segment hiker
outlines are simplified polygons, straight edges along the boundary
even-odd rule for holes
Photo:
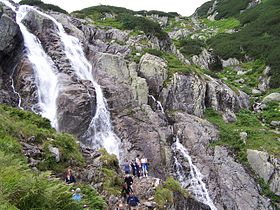
[[[129,205],[129,209],[131,209],[131,207],[135,207],[139,205],[140,203],[140,202],[137,196],[134,195],[132,191],[127,199],[127,204]]]
[[[68,184],[76,183],[76,180],[72,173],[72,170],[70,169],[68,169],[66,175],[65,182]]]
[[[128,188],[132,191],[133,191],[132,184],[133,184],[133,180],[130,174],[126,174],[125,177],[124,181],[127,185]]]
[[[80,202],[82,198],[81,194],[79,193],[81,193],[81,189],[79,188],[78,187],[75,191],[75,192],[72,197],[73,200]]]
[[[124,205],[122,201],[120,201],[117,208],[115,209],[118,210],[125,210],[125,209]]]
[[[124,166],[124,170],[125,174],[130,174],[130,167],[129,163],[127,159],[125,159],[125,161],[123,165]]]
[[[133,176],[137,175],[136,174],[136,166],[133,160],[132,162],[131,160],[130,164],[130,168],[131,166]]]
[[[136,173],[138,177],[138,178],[142,175],[140,174],[141,172],[141,162],[139,158],[140,158],[140,155],[136,155],[138,156],[135,158],[136,169]]]
[[[124,183],[123,186],[121,193],[121,194],[124,199],[124,202],[126,200],[128,195],[133,191],[130,190],[132,189],[128,187],[127,183]]]
[[[142,173],[144,177],[148,177],[148,167],[147,158],[144,157],[146,156],[142,156],[141,161]]]

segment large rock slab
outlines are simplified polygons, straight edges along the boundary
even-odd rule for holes
[[[163,87],[164,82],[167,78],[167,64],[162,58],[146,53],[141,59],[139,65],[139,69],[140,75],[144,77],[147,81],[151,95],[158,96],[161,91]]]

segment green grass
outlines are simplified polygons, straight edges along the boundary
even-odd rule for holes
[[[236,151],[239,161],[247,163],[246,153],[247,149],[252,149],[256,150],[265,151],[272,155],[279,158],[280,156],[280,142],[276,139],[280,137],[279,136],[266,127],[262,126],[260,122],[257,117],[251,111],[245,110],[241,110],[237,115],[237,121],[234,123],[225,123],[220,115],[212,109],[208,109],[205,113],[207,120],[214,124],[218,127],[219,131],[219,140],[213,145],[225,145],[231,148]],[[249,135],[245,145],[239,136],[240,132],[245,132]]]
[[[280,48],[280,42],[279,38],[280,28],[280,18],[279,14],[280,6],[280,1],[276,0],[270,0],[258,5],[254,8],[247,10],[243,13],[235,17],[240,21],[241,28],[238,32],[231,34],[220,34],[208,40],[207,44],[215,50],[213,51],[224,59],[234,57],[244,61],[246,55],[251,57],[251,58],[263,60],[265,64],[271,67],[271,72],[270,70],[271,78],[270,85],[272,88],[276,88],[280,87],[280,62],[279,58]],[[235,0],[230,2],[235,3]]]
[[[24,5],[38,6],[39,7],[44,10],[50,10],[66,14],[68,14],[68,12],[55,5],[51,4],[46,4],[43,2],[39,0],[23,0],[19,2],[19,4]]]
[[[234,18],[226,18],[228,19],[223,19],[215,21],[212,21],[208,19],[203,19],[202,22],[203,23],[208,27],[215,30],[215,29],[218,30],[218,33],[224,33],[229,30],[233,29],[237,29],[240,25],[240,21],[238,19]]]
[[[32,171],[27,164],[26,158],[22,153],[22,147],[19,141],[28,141],[29,137],[34,137],[32,143],[37,145],[43,149],[42,163],[38,168],[44,170],[52,170],[61,172],[65,172],[68,167],[73,165],[82,166],[84,161],[74,137],[68,134],[58,133],[52,128],[49,121],[31,112],[21,110],[4,105],[0,105],[0,196],[0,209],[19,209],[32,210],[36,209],[79,210],[83,209],[83,204],[90,204],[95,209],[104,209],[105,205],[103,200],[94,190],[84,192],[85,198],[83,202],[79,203],[74,202],[71,197],[70,187],[66,186],[62,180],[55,179],[53,175],[51,176],[50,172]],[[59,148],[61,159],[58,164],[48,151],[48,144]]]
[[[178,193],[182,195],[186,198],[190,195],[189,194],[187,190],[183,189],[178,181],[174,180],[174,178],[170,177],[168,177],[166,181],[163,184],[156,188],[155,196],[155,200],[158,205],[159,205],[160,209],[165,209],[166,205],[170,205],[170,204],[174,203],[174,193]]]

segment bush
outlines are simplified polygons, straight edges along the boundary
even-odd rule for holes
[[[39,0],[23,0],[18,3],[22,5],[27,5],[36,6],[44,10],[50,10],[66,14],[68,14],[68,12],[55,5],[51,4],[46,4],[43,2]]]
[[[194,55],[199,55],[202,51],[205,46],[205,44],[200,40],[195,40],[188,38],[183,38],[185,39],[180,39],[178,43],[177,41],[176,47],[179,48],[180,52],[184,54],[185,56],[190,57]]]
[[[178,193],[182,195],[183,197],[187,198],[189,195],[188,191],[182,188],[179,182],[173,179],[175,178],[172,177],[168,177],[166,181],[160,186],[156,188],[155,196],[155,200],[158,204],[160,208],[161,209],[165,209],[168,204],[171,205],[174,201],[174,193]]]

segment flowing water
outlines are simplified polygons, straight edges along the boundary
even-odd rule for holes
[[[177,178],[182,185],[182,187],[187,188],[190,192],[193,196],[194,195],[197,200],[207,205],[212,209],[210,210],[217,210],[217,209],[214,205],[209,195],[205,184],[202,180],[202,175],[199,170],[192,162],[192,160],[186,148],[179,142],[179,138],[177,136],[176,138],[176,142],[172,145],[172,149],[174,154],[175,165],[175,169]],[[180,155],[180,157],[182,157],[184,161],[188,161],[189,166],[190,168],[190,172],[186,172],[180,162],[182,159],[179,160],[176,156],[176,154]]]
[[[21,108],[22,99],[20,95],[16,90],[14,84],[13,76],[14,74],[15,69],[14,69],[10,77],[11,82],[11,86],[14,93],[17,95],[18,99],[18,108],[19,108],[23,110],[22,106]]]
[[[30,7],[26,6],[20,6],[17,11],[16,9],[10,2],[1,0],[5,4],[9,7],[16,12],[16,16],[16,21],[19,26],[23,36],[25,49],[28,59],[32,63],[34,72],[35,79],[35,83],[37,87],[38,93],[38,101],[39,113],[50,120],[53,127],[57,128],[56,102],[56,99],[58,95],[58,82],[55,68],[52,61],[48,55],[44,51],[38,38],[28,31],[24,24],[21,22],[30,10]]]
[[[160,101],[157,101],[153,95],[148,95],[148,97],[152,98],[152,99],[156,105],[157,110],[160,110],[163,114],[164,112],[164,110]]]
[[[114,154],[119,158],[120,152],[120,140],[113,131],[110,119],[110,114],[107,109],[107,104],[102,92],[101,87],[94,81],[92,73],[92,67],[85,56],[81,44],[78,39],[67,34],[61,24],[52,17],[30,6],[20,6],[17,11],[15,7],[7,0],[0,0],[17,13],[17,22],[19,25],[24,38],[24,42],[28,57],[34,67],[35,80],[38,90],[40,114],[51,121],[53,127],[57,128],[57,111],[56,101],[59,91],[59,84],[56,70],[51,59],[44,51],[38,38],[28,31],[26,27],[21,22],[27,13],[32,10],[45,17],[53,21],[57,27],[58,33],[64,46],[66,56],[70,61],[73,69],[78,77],[83,80],[89,80],[94,86],[96,93],[97,106],[95,115],[93,116],[88,129],[84,135],[84,139],[96,148],[104,147],[109,153]]]

